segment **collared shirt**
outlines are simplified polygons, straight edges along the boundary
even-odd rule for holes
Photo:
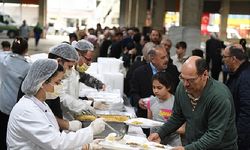
[[[0,90],[0,111],[8,115],[9,115],[13,107],[16,103],[16,100],[19,88],[21,83],[24,79],[27,74],[31,64],[29,64],[23,56],[17,54],[13,54],[12,52],[10,53],[5,53],[4,55],[0,55],[0,79],[1,83]]]
[[[150,62],[150,66],[152,70],[153,75],[157,73],[158,71],[156,67],[151,63]]]
[[[188,56],[185,55],[182,59],[179,59],[177,55],[177,54],[171,57],[172,61],[173,59],[173,64],[176,65],[177,68],[180,73],[183,64],[188,57]]]

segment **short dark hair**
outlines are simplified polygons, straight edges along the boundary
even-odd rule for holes
[[[69,36],[70,39],[75,38],[77,41],[78,39],[76,33],[70,33]]]
[[[139,33],[140,31],[141,30],[137,27],[134,27],[132,28],[134,32]]]
[[[116,32],[115,35],[116,36],[123,36],[123,33],[119,31],[120,32]]]
[[[144,36],[144,41],[146,42],[150,42],[150,37],[147,35]]]
[[[161,40],[162,36],[161,32],[157,29],[152,29],[150,33],[150,34],[154,31],[158,32],[160,38]]]
[[[198,56],[202,58],[203,58],[203,54],[204,52],[200,49],[195,49],[193,50],[192,51],[192,56]]]
[[[201,58],[199,60],[198,58],[195,62],[197,73],[198,75],[202,75],[207,69],[208,71],[208,66],[205,59]]]
[[[181,48],[179,47],[186,49],[187,47],[187,46],[186,42],[182,41],[181,41],[176,44],[176,48]]]
[[[240,45],[245,46],[247,42],[246,43],[246,39],[242,38],[241,40],[240,38],[239,44],[242,44]]]
[[[234,56],[239,60],[243,60],[247,59],[247,57],[245,53],[244,54],[244,49],[238,48],[236,46],[233,46],[229,47],[229,54],[230,56]]]
[[[62,65],[58,64],[57,70],[48,78],[45,82],[49,83],[51,80],[51,78],[55,77],[58,73],[59,72],[64,72],[64,69]]]
[[[18,54],[22,55],[26,53],[28,49],[28,42],[24,39],[21,37],[16,37],[12,44],[12,52]]]
[[[128,50],[134,49],[135,48],[135,44],[132,42],[128,42],[125,46],[127,49]]]
[[[133,40],[137,43],[139,43],[141,39],[141,34],[140,33],[136,33],[133,38]]]
[[[152,82],[155,80],[157,80],[163,85],[167,88],[170,88],[171,90],[172,84],[172,77],[169,73],[165,72],[158,72],[152,76]]]
[[[1,42],[2,48],[10,48],[11,45],[9,41],[3,41]]]

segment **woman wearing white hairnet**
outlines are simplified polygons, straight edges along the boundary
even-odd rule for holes
[[[79,88],[77,88],[79,83],[79,78],[72,78],[72,73],[76,72],[75,71],[74,67],[73,67],[78,60],[79,56],[77,52],[74,48],[74,47],[68,44],[62,43],[51,48],[48,57],[57,60],[59,64],[63,65],[64,68],[66,73],[65,74],[64,80],[62,80],[63,85],[63,89],[60,94],[60,98],[54,99],[56,101],[47,101],[47,102],[54,113],[61,128],[62,129],[67,129],[72,131],[76,131],[82,126],[79,126],[79,121],[75,120],[69,122],[63,119],[62,115],[63,113],[61,109],[57,109],[60,107],[60,101],[65,112],[64,110],[64,118],[67,114],[68,117],[65,117],[69,120],[73,120],[73,115],[70,114],[82,114],[82,112],[88,111],[94,113],[96,113],[95,112],[94,108],[84,101],[78,99],[79,95]],[[72,85],[73,83],[73,87],[69,87],[69,85]]]
[[[55,60],[49,59],[41,59],[34,62],[29,71],[22,85],[22,90],[25,94],[14,107],[11,112],[8,125],[7,136],[7,140],[8,149],[13,150],[18,150],[22,149],[29,150],[48,150],[53,149],[64,150],[71,150],[82,149],[84,144],[89,143],[93,141],[93,135],[97,134],[101,132],[105,129],[105,125],[102,119],[97,119],[94,121],[86,128],[81,129],[75,132],[71,132],[67,133],[59,131],[59,127],[55,117],[45,101],[47,97],[56,97],[61,89],[61,80],[64,75],[64,71],[63,67],[59,65]]]
[[[97,89],[98,90],[104,89],[105,85],[99,80],[90,75],[85,73],[86,69],[90,64],[92,60],[93,50],[94,52],[94,46],[89,41],[82,39],[77,42],[75,41],[72,42],[72,45],[76,50],[80,56],[75,68],[72,67],[72,68],[68,77],[63,80],[63,85],[64,87],[63,94],[61,94],[60,98],[63,104],[62,108],[63,110],[63,116],[68,119],[72,118],[75,114],[81,114],[85,112],[95,113],[96,112],[91,109],[87,108],[88,109],[84,109],[84,107],[79,107],[84,102],[81,100],[79,100],[79,90],[80,82],[86,84],[86,85]],[[99,105],[97,104],[95,103],[95,105]]]

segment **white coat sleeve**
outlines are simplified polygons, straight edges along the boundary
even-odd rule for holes
[[[91,106],[87,103],[84,101],[78,99],[79,95],[75,94],[79,92],[79,77],[77,79],[77,76],[71,75],[71,76],[63,80],[63,89],[60,93],[60,100],[64,107],[68,108],[70,111],[77,114],[80,113],[84,110],[86,110],[90,109]],[[78,91],[76,91],[77,89]]]
[[[92,127],[83,128],[75,132],[71,132],[67,133],[63,132],[62,133],[58,130],[46,119],[45,115],[38,110],[30,109],[32,110],[28,110],[22,115],[21,116],[18,121],[18,125],[25,136],[26,137],[30,140],[36,145],[38,145],[43,148],[41,149],[63,150],[70,150],[81,149],[83,145],[89,143],[93,141],[93,132],[91,128]]]
[[[64,107],[68,108],[71,112],[78,114],[84,111],[84,110],[88,110],[89,107],[91,107],[89,104],[82,100],[77,99],[72,96],[68,94],[64,93],[61,97],[60,95],[60,100]]]

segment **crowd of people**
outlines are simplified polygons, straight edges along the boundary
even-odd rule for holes
[[[5,42],[2,43],[3,48],[10,47],[7,51],[0,52],[0,113],[2,121],[0,125],[1,135],[0,149],[48,149],[98,149],[98,145],[93,141],[93,136],[103,131],[105,127],[104,121],[100,118],[95,120],[87,127],[83,127],[81,122],[73,119],[75,114],[89,113],[96,114],[92,103],[79,96],[79,84],[83,83],[98,90],[105,90],[106,85],[99,80],[85,72],[92,62],[98,57],[113,57],[123,60],[124,74],[124,91],[136,113],[137,117],[142,117],[164,122],[164,125],[158,128],[142,129],[149,140],[173,146],[175,150],[220,150],[224,149],[237,150],[250,150],[250,131],[248,127],[250,123],[250,80],[249,76],[250,66],[247,53],[246,41],[241,40],[240,44],[234,44],[226,46],[218,38],[217,34],[212,34],[210,39],[206,42],[205,56],[200,48],[192,50],[192,56],[187,55],[188,44],[184,41],[179,41],[175,44],[176,52],[171,58],[170,49],[173,44],[169,38],[161,35],[160,31],[153,29],[147,34],[142,34],[138,28],[102,28],[99,23],[96,29],[91,28],[87,31],[78,30],[74,33],[69,34],[69,42],[59,43],[49,50],[47,59],[41,59],[29,64],[24,56],[28,51],[28,45],[26,37],[17,37],[11,45]],[[227,70],[228,77],[222,82],[218,80],[224,64]]]

